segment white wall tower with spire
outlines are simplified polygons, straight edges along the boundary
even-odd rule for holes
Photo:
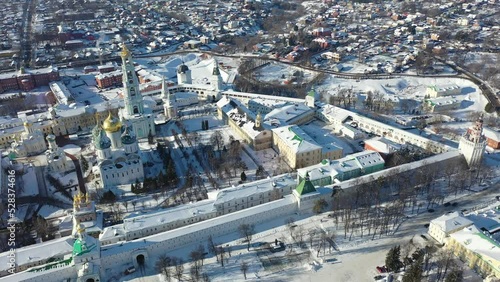
[[[162,86],[162,97],[164,109],[164,114],[166,118],[171,119],[177,116],[177,104],[175,96],[175,94],[171,94],[169,90],[165,79],[163,79]]]
[[[214,58],[214,65],[212,75],[210,82],[215,91],[219,91],[223,90],[223,82],[218,65],[217,61]]]

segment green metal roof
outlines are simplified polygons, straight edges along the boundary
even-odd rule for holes
[[[297,191],[299,195],[304,195],[304,194],[316,192],[316,190],[314,186],[311,182],[309,178],[309,174],[307,172],[306,176],[300,183],[296,188],[296,192]]]
[[[315,91],[314,87],[308,92],[307,96],[311,96],[314,97],[315,95]]]
[[[82,242],[80,239],[76,239],[73,246],[73,254],[74,256],[78,256],[89,252],[93,249],[95,248],[95,244],[90,246],[91,247],[87,246],[87,245],[85,241]]]
[[[304,140],[292,130],[292,127],[288,127],[288,130],[293,133],[295,134],[293,138],[290,140],[296,140],[300,142],[300,143]]]

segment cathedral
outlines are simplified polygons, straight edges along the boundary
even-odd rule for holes
[[[119,110],[118,116],[116,116],[109,110],[108,117],[101,123],[97,117],[97,125],[92,131],[92,142],[96,150],[98,163],[93,169],[94,174],[98,177],[99,181],[98,186],[106,188],[118,185],[128,184],[144,180],[144,172],[143,163],[139,153],[138,139],[145,138],[151,135],[155,135],[154,118],[152,113],[152,109],[145,107],[142,95],[139,91],[139,84],[130,52],[124,44],[121,54],[122,59],[123,81],[123,95],[125,107]]]
[[[99,186],[106,188],[112,186],[127,184],[133,183],[137,181],[143,181],[144,175],[143,163],[139,154],[139,146],[131,124],[123,123],[109,111],[108,117],[101,123],[97,119],[97,124],[92,131],[92,142],[96,151],[98,163],[93,169],[94,174],[98,177],[100,181]]]
[[[139,90],[139,81],[135,72],[134,64],[132,60],[131,53],[127,48],[125,44],[123,44],[123,49],[121,53],[123,78],[122,80],[123,84],[123,96],[125,107],[121,109],[119,114],[122,120],[126,120],[131,124],[133,131],[138,139],[145,138],[149,135],[155,135],[154,117],[151,109],[144,106],[143,98]]]

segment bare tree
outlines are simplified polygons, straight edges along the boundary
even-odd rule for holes
[[[198,280],[200,276],[202,265],[202,253],[200,253],[199,249],[198,249],[191,251],[189,256],[191,260],[191,266],[190,273]]]
[[[443,250],[438,253],[436,262],[437,268],[436,274],[437,278],[437,282],[438,281],[442,278],[446,277],[447,271],[452,267],[453,261],[453,254],[451,250],[447,249],[448,250]]]
[[[170,268],[171,264],[171,260],[168,256],[164,255],[161,255],[158,259],[155,265],[156,270],[165,276],[166,281],[169,282],[171,281],[172,276],[172,272]]]
[[[240,266],[240,270],[241,270],[244,276],[245,281],[247,278],[246,274],[248,270],[249,267],[247,262],[242,262]]]
[[[177,280],[182,280],[183,273],[184,271],[184,267],[182,258],[172,258],[172,261],[175,268],[175,272],[174,275]]]
[[[304,245],[304,241],[305,231],[303,227],[302,226],[298,226],[294,231],[294,237],[296,242],[298,246],[298,247],[302,247]]]
[[[247,249],[249,252],[250,245],[252,238],[253,235],[255,231],[254,229],[254,225],[252,224],[241,224],[238,229],[241,236],[244,237],[247,243]]]
[[[316,231],[314,229],[310,229],[312,230],[309,230],[308,235],[308,240],[310,244],[310,248],[312,248],[313,243],[316,236]]]
[[[220,130],[216,130],[211,136],[210,139],[212,146],[217,148],[217,151],[220,151],[224,144],[224,141],[222,133]]]
[[[224,260],[226,257],[226,249],[222,246],[218,246],[217,248],[216,246],[216,251],[217,253],[220,257],[219,263],[220,262],[222,267],[224,267]]]
[[[292,239],[294,238],[293,229],[296,227],[294,218],[292,217],[289,218],[284,221],[289,232],[291,237],[292,237]]]
[[[158,193],[154,193],[152,196],[152,197],[156,202],[157,206],[158,205],[159,197],[160,199],[160,194]]]
[[[216,256],[217,261],[218,263],[218,259],[216,245],[213,240],[212,236],[210,235],[208,238],[207,242],[208,244],[208,249],[210,253]]]

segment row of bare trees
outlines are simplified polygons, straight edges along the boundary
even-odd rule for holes
[[[165,277],[166,281],[171,282],[173,277],[179,281],[185,279],[184,270],[184,262],[182,258],[170,257],[165,255],[161,255],[156,262],[155,269]],[[203,245],[200,245],[188,255],[191,261],[189,272],[189,281],[201,281],[208,282],[209,278],[207,274],[202,272],[203,267],[204,263],[205,253],[206,255]]]
[[[464,192],[473,186],[492,176],[493,171],[486,167],[480,167],[475,170],[469,170],[463,160],[456,160],[441,164],[429,164],[424,162],[422,166],[412,171],[402,172],[396,167],[383,177],[375,179],[374,177],[358,178],[350,191],[339,190],[333,196],[333,210],[332,215],[337,229],[342,222],[345,240],[349,235],[349,241],[356,234],[362,237],[366,235],[374,237],[378,234],[380,236],[387,234],[397,226],[405,216],[405,209],[411,208],[412,213],[418,213],[421,208],[429,209],[438,204],[443,204],[445,197],[449,195],[457,195]]]

